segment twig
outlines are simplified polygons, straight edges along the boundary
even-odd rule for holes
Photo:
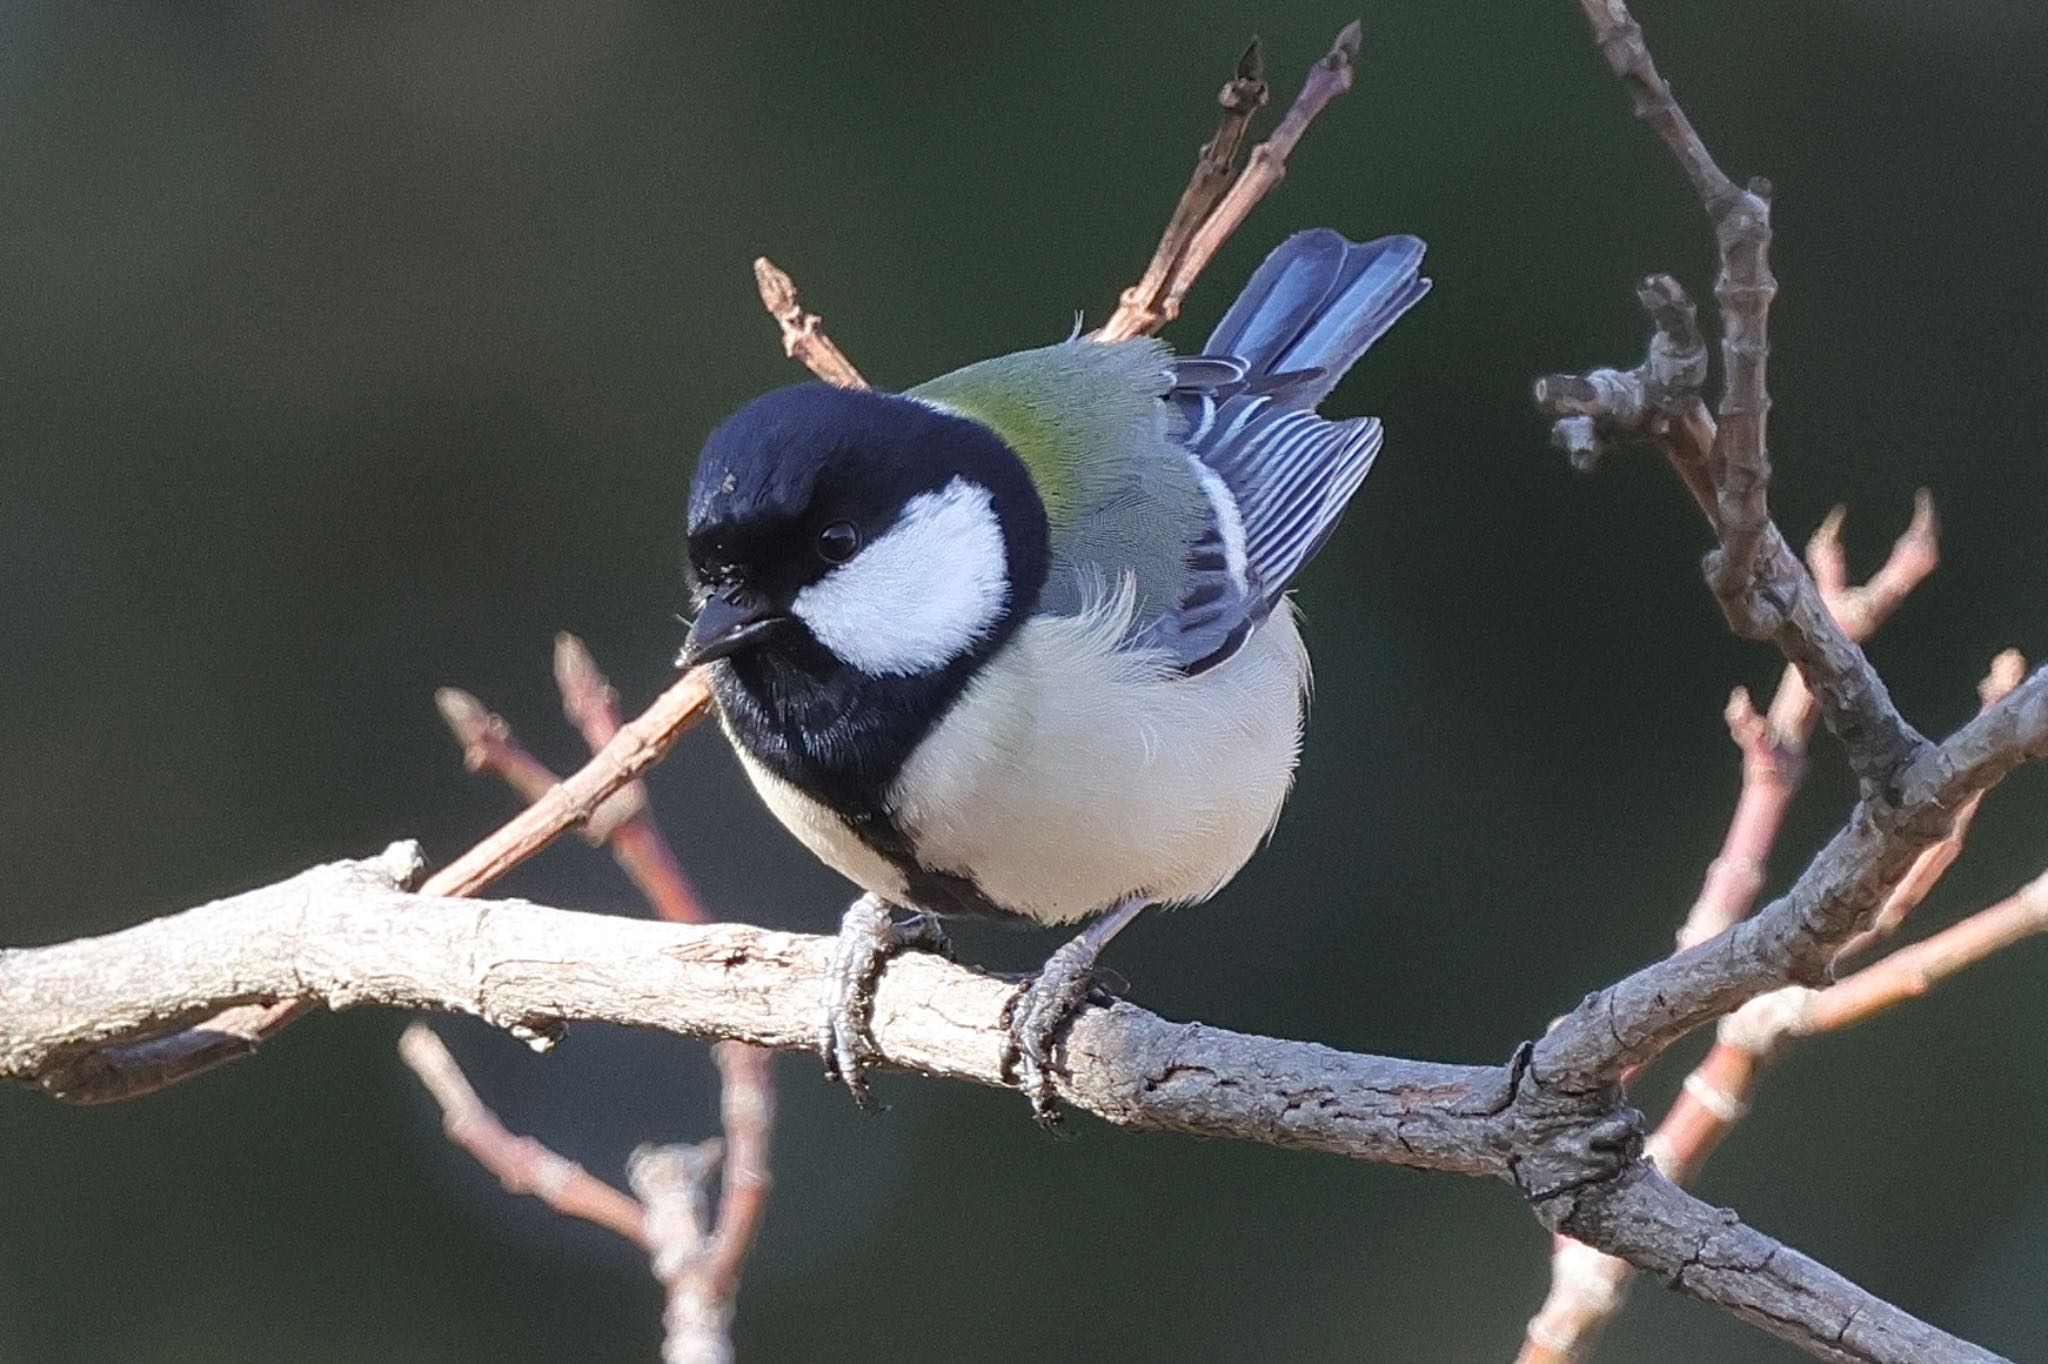
[[[437,710],[462,749],[464,768],[472,774],[495,774],[530,804],[560,782],[559,776],[520,745],[512,735],[508,722],[467,691],[447,686],[436,691],[434,698]],[[585,828],[584,837],[593,843],[600,842]]]
[[[762,304],[780,327],[785,353],[804,364],[818,378],[837,387],[864,389],[870,387],[863,376],[823,330],[820,317],[801,308],[793,279],[766,256],[755,259],[753,268]]]
[[[709,922],[710,917],[648,807],[644,783],[636,780],[611,799],[615,801],[631,793],[634,804],[618,821],[592,820],[592,829],[604,825],[605,840],[615,858],[659,917],[677,922]],[[578,636],[566,632],[556,637],[554,671],[566,718],[579,730],[592,754],[604,751],[621,728],[617,695]]]
[[[1790,1035],[1809,1035],[1838,1030],[1930,991],[1939,982],[2015,943],[2048,929],[2048,873],[2042,874],[2003,901],[1974,914],[1920,942],[1904,947],[1813,996],[1798,1027]]]
[[[1199,152],[1196,166],[1140,282],[1123,292],[1118,307],[1091,339],[1110,343],[1156,332],[1178,316],[1185,296],[1217,252],[1258,203],[1286,177],[1287,160],[1312,122],[1332,100],[1350,88],[1363,33],[1357,20],[1342,29],[1329,51],[1311,68],[1297,97],[1270,137],[1253,149],[1240,171],[1235,162],[1252,117],[1268,98],[1260,46],[1255,39],[1240,58],[1234,77],[1220,90],[1218,130]],[[780,327],[785,352],[827,383],[850,388],[869,388],[865,379],[824,331],[819,316],[802,309],[792,277],[765,256],[753,262],[761,302]]]
[[[1715,291],[1722,324],[1725,383],[1711,458],[1722,547],[1709,570],[1714,589],[1738,631],[1755,638],[1769,637],[1782,625],[1782,614],[1757,580],[1763,570],[1770,523],[1767,497],[1771,471],[1765,435],[1769,399],[1766,382],[1768,313],[1777,288],[1767,260],[1771,233],[1769,183],[1759,178],[1740,188],[1721,171],[1655,66],[1640,29],[1621,0],[1581,0],[1602,55],[1630,93],[1635,112],[1658,132],[1684,170],[1713,223],[1722,264]]]
[[[1822,717],[1841,742],[1866,796],[1882,802],[1895,794],[1900,774],[1926,752],[1927,741],[1900,716],[1883,682],[1850,635],[1836,621],[1813,578],[1799,563],[1774,523],[1765,520],[1750,588],[1742,601],[1722,600],[1739,632],[1748,633],[1759,611],[1773,621],[1769,636],[1816,695]],[[1722,534],[1715,420],[1697,396],[1679,391],[1654,401],[1644,380],[1658,350],[1677,345],[1660,319],[1651,344],[1652,360],[1632,371],[1597,370],[1585,375],[1549,375],[1535,382],[1535,402],[1554,421],[1553,441],[1571,452],[1575,463],[1587,468],[1608,440],[1627,434],[1646,435],[1655,442],[1716,531]],[[1657,299],[1659,309],[1684,292],[1666,276],[1646,281],[1642,296]]]
[[[669,687],[645,711],[628,723],[584,766],[542,795],[521,813],[431,877],[421,887],[428,894],[465,895],[485,887],[568,830],[589,824],[610,797],[656,763],[683,733],[703,717],[710,703],[709,686],[701,670],[692,670]]]
[[[609,798],[654,764],[707,711],[711,694],[700,669],[679,678],[584,766],[529,804],[526,809],[432,876],[419,887],[424,893],[451,896],[473,895],[545,847],[564,832],[587,824],[603,810]],[[109,1102],[143,1095],[200,1075],[224,1063],[252,1053],[259,1044],[304,1013],[297,1006],[281,1001],[211,1019],[180,1021],[184,1035],[163,1035],[113,1046],[96,1055],[76,1057],[57,1096],[78,1103]]]
[[[511,1133],[478,1095],[438,1036],[424,1022],[414,1021],[401,1036],[398,1053],[442,1109],[444,1130],[449,1140],[473,1157],[511,1193],[534,1197],[559,1214],[600,1225],[645,1250],[649,1248],[643,1224],[643,1208],[634,1199],[531,1137]]]
[[[1351,87],[1363,29],[1355,19],[1340,32],[1329,51],[1311,68],[1296,99],[1269,138],[1252,150],[1241,173],[1220,189],[1250,118],[1264,98],[1255,43],[1241,60],[1236,79],[1225,86],[1218,100],[1224,110],[1217,135],[1203,148],[1194,173],[1140,282],[1123,293],[1118,308],[1094,335],[1100,341],[1119,341],[1156,332],[1178,317],[1183,300],[1209,262],[1260,201],[1285,178],[1288,158],[1313,121],[1331,101]]]
[[[1657,130],[1686,173],[1712,222],[1722,267],[1715,288],[1722,326],[1725,381],[1717,424],[1694,396],[1678,390],[1654,395],[1622,383],[1615,402],[1605,401],[1590,377],[1576,386],[1567,375],[1538,381],[1536,401],[1561,422],[1556,436],[1580,460],[1604,431],[1636,429],[1656,437],[1713,525],[1721,545],[1708,559],[1707,577],[1733,629],[1747,637],[1771,639],[1805,674],[1868,797],[1889,798],[1900,773],[1923,753],[1927,741],[1898,713],[1881,679],[1835,622],[1768,515],[1770,464],[1766,446],[1768,313],[1777,288],[1768,264],[1770,188],[1761,178],[1741,189],[1719,169],[1655,66],[1640,29],[1621,0],[1581,0],[1602,56],[1628,89],[1636,113]],[[1641,289],[1662,341],[1673,336],[1672,316],[1691,309],[1676,281],[1657,275]]]
[[[1105,340],[1119,340],[1156,331],[1168,321],[1161,307],[1175,269],[1196,229],[1207,220],[1237,174],[1237,155],[1253,117],[1268,101],[1270,90],[1263,73],[1263,51],[1255,37],[1240,56],[1233,78],[1224,84],[1216,97],[1220,112],[1216,133],[1199,150],[1195,167],[1141,279],[1122,294],[1118,308],[1098,334]]]
[[[0,1078],[32,1081],[58,1073],[74,1053],[260,997],[299,998],[335,1009],[367,1004],[468,1013],[540,1034],[585,1019],[808,1051],[827,987],[832,941],[731,925],[680,925],[540,907],[407,894],[396,876],[413,855],[402,847],[381,860],[321,867],[285,883],[99,938],[0,954]],[[1120,1125],[1232,1138],[1511,1180],[1547,1224],[1669,1277],[1681,1288],[1829,1358],[1923,1364],[1996,1359],[1919,1321],[1613,1153],[1627,1119],[1605,1093],[1574,1103],[1531,1081],[1529,1065],[1459,1066],[1366,1056],[1165,1020],[1128,1004],[1083,1009],[1060,1047],[1057,1084],[1064,1101]],[[1004,1086],[1005,1011],[1015,986],[926,954],[907,954],[885,968],[875,993],[874,1032],[882,1064]]]
[[[1737,688],[1724,715],[1743,758],[1742,786],[1722,849],[1709,868],[1700,892],[1677,936],[1680,949],[1701,943],[1748,915],[1763,884],[1765,864],[1804,772],[1806,751],[1817,716],[1816,702],[1797,669],[1786,666],[1766,714],[1759,715],[1746,689]],[[1914,514],[1881,568],[1861,587],[1850,586],[1840,536],[1846,513],[1836,507],[1809,541],[1807,557],[1825,601],[1848,637],[1860,643],[1871,636],[1938,564],[1938,525],[1928,492],[1916,493]]]
[[[309,1011],[311,1006],[298,999],[240,1004],[183,1030],[76,1056],[59,1075],[48,1078],[43,1087],[53,1097],[81,1106],[117,1102],[148,1094],[254,1053],[268,1038]]]
[[[733,1301],[738,1291],[742,1269],[754,1245],[763,1220],[772,1181],[770,1158],[776,1118],[773,1053],[738,1041],[720,1041],[712,1047],[712,1056],[721,1076],[721,1123],[725,1145],[722,1183],[712,1245],[700,1268],[704,1292],[714,1300]]]
[[[690,1216],[678,1222],[674,1189],[647,1175],[669,1193],[662,1209],[648,1203],[646,1211],[657,1274],[669,1295],[669,1359],[711,1361],[731,1358],[728,1332],[741,1272],[765,1210],[775,1107],[771,1054],[734,1042],[720,1042],[712,1050],[721,1078],[721,1112],[726,1140],[693,1148],[651,1148],[658,1152],[730,1150],[730,1159],[701,1162],[704,1180],[722,1163],[725,1172],[715,1226],[710,1224],[709,1199],[693,1182],[688,1197]],[[670,922],[702,924],[711,921],[651,813],[641,781],[621,786],[583,829],[587,840],[607,846],[659,917]],[[494,772],[530,800],[540,799],[559,782],[554,773],[520,746],[507,723],[468,694],[445,689],[436,700],[463,747],[469,770]],[[554,673],[564,713],[594,754],[604,752],[621,730],[617,694],[579,637],[564,632],[555,639]],[[652,1229],[662,1227],[671,1238],[701,1211],[705,1222],[685,1256],[674,1239],[662,1240]]]
[[[711,1176],[723,1159],[723,1144],[714,1139],[695,1145],[647,1146],[635,1151],[629,1163],[629,1180],[646,1209],[649,1236],[653,1243],[652,1269],[666,1291],[664,1364],[730,1364],[734,1356],[730,1338],[731,1302],[708,1295],[699,1267],[709,1253],[711,1238],[708,1188]]]

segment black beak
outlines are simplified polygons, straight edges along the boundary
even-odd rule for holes
[[[726,597],[716,595],[707,599],[689,632],[680,660],[686,669],[737,653],[751,646],[784,623],[785,617],[762,605],[738,604]]]

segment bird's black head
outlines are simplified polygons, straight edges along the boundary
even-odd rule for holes
[[[964,656],[987,652],[1034,604],[1046,572],[1046,514],[1021,461],[992,430],[906,397],[807,384],[770,392],[741,408],[707,438],[693,484],[689,512],[689,563],[698,620],[685,655],[692,662],[766,649],[822,667],[819,648],[845,667],[873,676],[910,676],[943,670]]]
[[[720,661],[713,681],[726,721],[747,752],[781,776],[852,817],[873,817],[901,764],[974,675],[1034,608],[1048,570],[1047,516],[1022,461],[996,433],[981,424],[902,396],[805,385],[773,391],[742,408],[709,436],[695,476],[689,510],[689,563],[697,617],[684,652],[685,663]]]

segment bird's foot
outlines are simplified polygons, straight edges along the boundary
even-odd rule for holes
[[[1084,934],[1059,948],[1036,975],[1025,978],[1005,1008],[1002,1020],[1008,1031],[1003,1064],[1030,1100],[1035,1121],[1049,1130],[1059,1127],[1063,1119],[1055,1092],[1052,1048],[1061,1030],[1085,1003],[1106,1007],[1117,998],[1094,965],[1101,945]],[[1117,978],[1114,989],[1123,989],[1125,983]]]
[[[843,1084],[860,1107],[871,1110],[876,1106],[865,1078],[866,1067],[879,1053],[872,1034],[873,991],[887,959],[905,950],[929,950],[950,956],[950,945],[936,917],[922,912],[896,922],[888,905],[870,894],[855,901],[843,916],[827,978],[827,1003],[818,1036],[818,1047],[828,1078]]]

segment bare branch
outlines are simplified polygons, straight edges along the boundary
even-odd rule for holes
[[[556,774],[516,742],[507,721],[467,691],[447,686],[435,692],[435,704],[444,721],[462,749],[465,769],[474,774],[495,774],[529,803],[540,798],[560,780]]]
[[[165,1030],[243,1002],[292,999],[336,1009],[368,1004],[466,1013],[540,1037],[586,1019],[807,1051],[826,990],[831,940],[728,925],[680,925],[407,893],[400,888],[415,854],[403,844],[380,860],[319,867],[287,882],[95,939],[0,953],[0,1079],[35,1081],[81,1051]],[[1531,1081],[1529,1066],[1460,1066],[1390,1059],[1167,1021],[1128,1004],[1083,1009],[1059,1050],[1061,1098],[1121,1126],[1234,1138],[1513,1181],[1546,1224],[1668,1276],[1680,1287],[1829,1358],[1901,1364],[1995,1359],[1920,1322],[1617,1156],[1630,1122],[1603,1094],[1582,1102]],[[925,953],[892,961],[876,987],[875,1034],[882,1064],[1003,1086],[1004,1012],[1014,987]]]
[[[2037,671],[2008,696],[1927,754],[1905,774],[1898,803],[1864,802],[1785,894],[1750,919],[1590,996],[1536,1045],[1532,1073],[1541,1081],[1572,1089],[1610,1084],[1623,1072],[1652,1058],[1678,1038],[1780,984],[1824,984],[1836,952],[1872,919],[1924,850],[1947,835],[1955,812],[1967,799],[1994,784],[2022,760],[2048,755],[2048,670]]]
[[[1237,111],[1255,86],[1263,103],[1263,83],[1246,64],[1256,58],[1256,44],[1241,61],[1238,79],[1227,85],[1219,99],[1225,111],[1217,136],[1203,150],[1193,179],[1179,202],[1143,279],[1124,293],[1117,309],[1093,337],[1107,343],[1154,333],[1178,317],[1185,296],[1216,253],[1263,198],[1285,178],[1288,158],[1321,110],[1351,86],[1363,31],[1355,20],[1340,32],[1329,51],[1311,68],[1298,95],[1269,138],[1252,150],[1243,169],[1225,190],[1216,191],[1256,103]]]
[[[643,713],[627,724],[582,768],[543,794],[520,814],[428,879],[421,888],[428,894],[465,895],[487,886],[565,832],[589,823],[610,797],[658,761],[679,737],[703,717],[710,703],[709,686],[701,670],[691,670],[662,693]]]
[[[1796,667],[1785,668],[1766,715],[1758,715],[1746,689],[1736,689],[1725,715],[1732,735],[1743,755],[1743,784],[1723,847],[1710,867],[1699,896],[1678,933],[1680,949],[1702,943],[1747,915],[1763,885],[1765,863],[1804,773],[1806,750],[1818,714],[1816,701]],[[1849,638],[1859,643],[1871,636],[1938,563],[1937,525],[1930,496],[1923,490],[1916,495],[1914,515],[1883,566],[1862,587],[1851,587],[1840,538],[1845,512],[1837,507],[1809,541],[1808,558],[1823,598]]]
[[[765,256],[756,259],[753,267],[761,302],[780,328],[786,354],[804,364],[816,377],[833,386],[855,389],[871,387],[864,378],[822,328],[822,318],[801,308],[793,278]]]
[[[103,1052],[84,1052],[38,1078],[45,1093],[70,1104],[89,1105],[123,1101],[143,1096],[254,1053],[263,1042],[307,1011],[307,1006],[295,999],[238,1005],[181,1032],[129,1043]]]
[[[683,675],[573,775],[547,790],[521,813],[424,882],[420,889],[429,894],[459,896],[475,893],[541,850],[564,832],[584,826],[604,811],[608,800],[656,762],[706,712],[711,694],[700,670]],[[73,1058],[64,1073],[45,1078],[45,1088],[70,1102],[93,1103],[133,1097],[178,1083],[251,1053],[260,1043],[300,1016],[300,1008],[283,1002],[192,1022],[188,1035],[156,1037]],[[438,699],[466,745],[476,716],[445,694]],[[487,718],[490,713],[472,698],[466,700]]]
[[[742,1268],[756,1241],[773,1181],[770,1160],[776,1113],[772,1052],[740,1042],[723,1040],[713,1046],[712,1055],[721,1077],[721,1119],[725,1148],[722,1185],[712,1243],[700,1269],[707,1295],[730,1302],[737,1294]]]
[[[1645,1144],[1647,1154],[1664,1176],[1684,1186],[1748,1111],[1755,1084],[1788,1038],[1832,1029],[1931,988],[1936,980],[2037,930],[2038,907],[2009,901],[1973,917],[1993,926],[1961,931],[1955,949],[1932,948],[1924,957],[1942,963],[1939,973],[1920,969],[1922,948],[1906,948],[1856,977],[1822,990],[1793,985],[1761,995],[1721,1020],[1716,1044],[1687,1077],[1669,1112]],[[1551,1292],[1529,1324],[1517,1364],[1567,1364],[1584,1358],[1601,1330],[1621,1308],[1633,1270],[1628,1263],[1561,1237],[1553,1249]],[[1896,929],[1957,857],[1979,798],[1972,796],[1958,812],[1947,836],[1922,852],[1862,937],[1846,946],[1837,959]],[[1839,507],[1809,547],[1817,579],[1836,601],[1847,592],[1845,568],[1828,562],[1842,522]],[[1978,692],[1987,709],[2008,695],[2024,676],[2024,662],[2014,650],[1997,656]],[[1730,705],[1730,724],[1744,745],[1767,739],[1763,717]],[[1785,781],[1754,789],[1747,778],[1731,833],[1757,816],[1743,813],[1758,789],[1790,795]],[[1914,526],[1932,526],[1924,501]],[[1774,823],[1757,852],[1767,852],[1778,828]],[[1779,696],[1790,686],[1807,695],[1789,671]],[[1895,548],[1891,565],[1917,550]],[[1931,552],[1917,557],[1931,572]],[[1810,697],[1802,723],[1811,728]],[[1875,620],[1866,616],[1858,628],[1871,628]],[[1919,538],[1910,530],[1899,546]],[[1740,917],[1747,906],[1728,906]],[[1846,997],[1856,1004],[1827,1004]],[[2048,889],[2048,873],[2036,884]],[[1693,930],[1697,905],[1686,927]]]
[[[1631,431],[1654,438],[1700,504],[1722,545],[1709,562],[1709,578],[1736,630],[1772,639],[1801,674],[1829,727],[1842,743],[1864,797],[1849,825],[1818,855],[1789,893],[1757,915],[1591,996],[1537,1046],[1531,1068],[1536,1082],[1574,1088],[1610,1085],[1680,1036],[1774,987],[1821,982],[1835,953],[1865,926],[1925,849],[1947,835],[1956,809],[2042,746],[2041,712],[2048,707],[2048,681],[2038,676],[1940,746],[1932,745],[1901,717],[1879,677],[1767,515],[1769,465],[1764,442],[1765,319],[1775,286],[1767,269],[1768,193],[1760,183],[1738,191],[1714,163],[1651,61],[1641,33],[1621,0],[1582,0],[1603,56],[1686,170],[1714,222],[1723,268],[1718,290],[1727,373],[1720,424],[1683,385],[1649,393],[1647,376],[1660,354],[1677,355],[1691,343],[1691,314],[1676,283],[1659,276],[1641,291],[1658,333],[1645,366],[1599,383],[1559,375],[1537,383],[1536,400],[1565,426],[1559,435],[1589,448],[1604,431]],[[1867,605],[1873,614],[1932,562],[1932,509],[1924,506],[1908,541],[1929,551],[1900,565]],[[1845,576],[1823,542],[1816,559],[1836,582]]]
[[[461,1013],[546,1036],[567,1022],[594,1021],[809,1051],[824,998],[832,941],[733,924],[687,925],[558,910],[518,902],[453,899],[403,891],[399,871],[416,850],[402,843],[381,859],[330,864],[272,886],[96,938],[0,953],[0,1080],[36,1081],[80,1051],[173,1028],[238,1003],[289,998],[336,1010],[366,1005]],[[1397,1061],[1169,1022],[1127,1004],[1083,1010],[1064,1043],[1061,1097],[1118,1125],[1228,1135],[1475,1174],[1503,1175],[1510,1069]],[[1002,1087],[1003,1011],[1015,986],[920,952],[895,959],[876,988],[875,1030],[883,1064]]]
[[[1902,1360],[1925,1364],[1989,1364],[2001,1357],[1939,1331],[1889,1303],[1871,1297],[1839,1275],[1675,1186],[1645,1162],[1634,1165],[1617,1181],[1562,1196],[1570,1204],[1556,1220],[1559,1229],[1577,1239],[1604,1247],[1680,1291],[1718,1303],[1748,1324],[1799,1344],[1818,1358],[1840,1361]]]
[[[1719,169],[1654,65],[1640,29],[1621,0],[1581,0],[1604,59],[1628,89],[1636,112],[1656,129],[1689,177],[1713,224],[1721,262],[1716,291],[1722,329],[1725,382],[1716,423],[1695,396],[1666,392],[1658,403],[1629,383],[1600,385],[1559,375],[1537,382],[1536,401],[1560,423],[1556,436],[1584,465],[1609,433],[1635,431],[1655,437],[1707,516],[1721,543],[1708,560],[1707,577],[1733,629],[1747,637],[1771,639],[1806,676],[1868,797],[1888,798],[1905,768],[1924,754],[1926,741],[1897,711],[1882,680],[1832,617],[1768,514],[1770,463],[1766,447],[1768,312],[1777,287],[1768,265],[1770,230],[1769,184],[1759,179],[1740,189]],[[1683,291],[1665,276],[1643,287],[1663,342]],[[1660,315],[1650,294],[1671,295]]]
[[[629,1179],[645,1208],[654,1274],[666,1290],[664,1364],[731,1364],[733,1353],[730,1337],[732,1299],[708,1293],[700,1268],[711,1246],[709,1183],[723,1156],[723,1144],[715,1139],[692,1146],[677,1145],[641,1147],[629,1162]]]
[[[533,1138],[511,1133],[478,1095],[446,1047],[426,1023],[414,1021],[401,1036],[398,1054],[440,1106],[447,1139],[471,1155],[512,1194],[535,1197],[557,1213],[601,1226],[646,1250],[642,1208],[634,1199]]]
[[[1196,167],[1139,282],[1123,292],[1118,309],[1099,333],[1102,340],[1116,340],[1154,332],[1170,320],[1161,309],[1169,283],[1193,233],[1207,220],[1237,174],[1238,153],[1253,116],[1269,99],[1260,42],[1254,38],[1240,57],[1233,78],[1224,84],[1217,97],[1220,113],[1217,131],[1199,150]]]
[[[729,1327],[742,1269],[765,1211],[775,1107],[770,1053],[728,1040],[712,1048],[720,1076],[725,1140],[690,1148],[649,1148],[664,1152],[731,1150],[730,1159],[699,1161],[704,1180],[720,1163],[726,1171],[715,1223],[691,1232],[687,1255],[672,1237],[710,1216],[708,1195],[692,1180],[684,1206],[674,1201],[678,1193],[652,1171],[671,1168],[656,1161],[640,1171],[651,1187],[666,1189],[663,1206],[646,1208],[649,1228],[671,1237],[652,1249],[669,1298],[669,1358],[713,1361],[731,1358]],[[615,792],[583,831],[589,841],[606,845],[658,915],[669,922],[704,923],[711,921],[649,810],[644,785],[636,779]],[[471,770],[494,770],[530,799],[539,799],[559,783],[553,773],[519,746],[507,723],[465,693],[443,692],[438,700],[465,751]],[[594,754],[604,752],[621,730],[617,694],[579,637],[564,632],[555,639],[554,672],[565,715]],[[471,1091],[469,1107],[490,1116]],[[460,1077],[450,1057],[440,1071]]]
[[[1902,948],[1815,995],[1806,1009],[1797,1034],[1808,1035],[1837,1030],[1928,992],[1941,981],[2019,941],[2048,929],[2048,873],[2042,874],[2005,899],[1919,942]]]
[[[1268,102],[1270,89],[1263,76],[1263,53],[1255,37],[1240,56],[1234,77],[1223,85],[1217,97],[1220,113],[1217,131],[1199,150],[1196,167],[1139,282],[1123,292],[1118,308],[1099,333],[1102,340],[1119,340],[1156,331],[1169,321],[1161,306],[1175,268],[1195,231],[1207,220],[1237,174],[1239,150],[1254,115]]]

